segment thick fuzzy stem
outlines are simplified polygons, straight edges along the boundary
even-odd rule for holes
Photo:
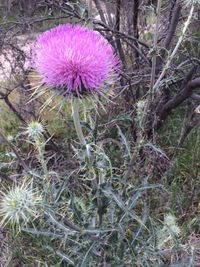
[[[79,112],[78,107],[78,100],[76,98],[72,98],[71,104],[72,106],[72,114],[77,135],[82,145],[86,146],[86,142],[83,134],[82,129],[80,122]]]

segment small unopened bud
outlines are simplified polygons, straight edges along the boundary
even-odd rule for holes
[[[34,139],[34,140],[39,138],[42,137],[42,136],[44,132],[44,128],[42,124],[36,121],[33,121],[29,123],[26,129],[25,133],[28,134],[29,138]]]
[[[16,186],[8,192],[6,193],[2,192],[2,196],[0,202],[0,217],[2,217],[1,224],[5,224],[10,223],[13,225],[19,225],[27,222],[36,215],[37,208],[39,203],[41,202],[41,198],[38,193],[34,191],[30,185],[26,185],[24,184],[20,186]]]

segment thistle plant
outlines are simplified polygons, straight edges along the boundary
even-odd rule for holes
[[[44,83],[50,90],[55,89],[60,94],[71,101],[72,109],[72,114],[77,134],[81,144],[86,145],[80,122],[78,106],[78,100],[82,99],[85,97],[91,97],[95,100],[96,96],[104,96],[108,93],[110,84],[111,84],[117,79],[120,67],[119,59],[116,55],[112,46],[98,33],[88,28],[77,25],[66,24],[58,26],[41,34],[35,43],[33,51],[33,65],[40,76],[41,80],[38,86],[39,87]],[[48,89],[45,87],[44,92]]]
[[[41,198],[38,192],[33,189],[31,184],[26,184],[25,182],[21,185],[16,185],[9,191],[7,193],[1,192],[0,209],[0,217],[2,217],[1,224],[3,225],[10,224],[13,226],[18,226],[26,224],[33,218],[36,217],[38,212],[37,209],[41,201]]]

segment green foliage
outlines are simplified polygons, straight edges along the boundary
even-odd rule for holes
[[[115,130],[111,129],[110,134],[119,144],[109,142],[100,147],[90,144],[91,158],[88,162],[84,155],[85,148],[79,145],[75,150],[76,160],[81,164],[75,169],[70,167],[66,170],[59,169],[53,170],[53,166],[49,165],[52,156],[47,156],[43,136],[45,129],[40,127],[39,122],[31,122],[23,132],[17,138],[24,138],[24,142],[30,142],[35,149],[35,155],[39,163],[32,168],[27,177],[33,187],[41,192],[42,204],[34,221],[26,222],[25,226],[20,220],[20,231],[14,241],[16,245],[12,255],[27,266],[38,263],[49,266],[91,266],[100,266],[105,262],[114,266],[128,266],[161,266],[163,250],[177,246],[181,240],[180,230],[175,234],[168,223],[166,218],[159,222],[151,217],[154,202],[149,202],[145,196],[157,193],[156,202],[163,190],[161,184],[152,184],[145,178],[139,177],[140,181],[124,180],[124,174],[132,152],[127,136],[129,135],[129,127],[116,126]],[[175,116],[165,128],[165,133],[168,128],[169,137],[165,139],[164,145],[168,147],[173,138],[177,139],[181,120]],[[171,182],[171,192],[172,210],[174,209],[178,200],[180,183],[175,187],[177,174]],[[181,175],[183,170],[180,164],[187,164],[188,158],[182,153],[177,156]],[[191,135],[186,145],[188,150],[194,148],[195,135]],[[26,248],[25,243],[31,244],[31,249]],[[94,126],[90,118],[90,126],[87,131]],[[177,173],[179,168],[174,168]],[[178,225],[173,228],[178,230]],[[160,137],[162,141],[162,131]]]

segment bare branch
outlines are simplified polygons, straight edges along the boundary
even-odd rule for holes
[[[93,0],[97,9],[99,14],[102,21],[102,22],[106,24],[106,20],[104,14],[101,4],[99,0]]]

